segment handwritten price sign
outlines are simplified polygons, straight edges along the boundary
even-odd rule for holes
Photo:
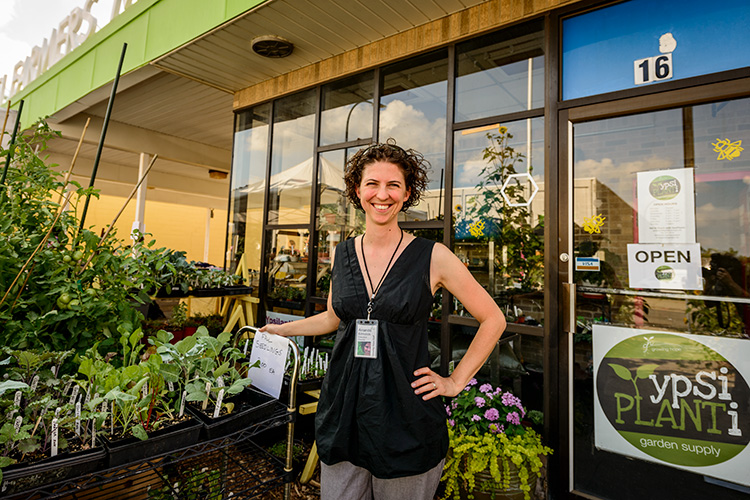
[[[248,375],[252,380],[253,385],[257,388],[276,398],[280,396],[289,345],[288,340],[283,337],[257,331],[255,336],[250,357],[250,364],[253,365],[257,361],[261,362],[259,367],[250,368]]]

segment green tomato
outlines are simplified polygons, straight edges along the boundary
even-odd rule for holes
[[[80,300],[76,299],[74,299],[70,301],[68,305],[70,307],[76,307],[80,305]]]
[[[69,293],[63,293],[59,296],[58,300],[67,305],[68,304],[71,302],[72,298]]]
[[[62,297],[58,297],[57,301],[56,301],[58,308],[62,310],[67,309],[68,305],[68,304],[62,301],[61,298]]]
[[[85,294],[90,297],[95,297],[97,294],[97,290],[92,287],[85,289]]]
[[[72,259],[70,255],[69,254],[65,254],[63,257],[63,262],[67,263],[71,262]]]
[[[83,258],[83,252],[79,250],[76,250],[73,254],[72,256],[73,260],[79,261],[80,260]]]

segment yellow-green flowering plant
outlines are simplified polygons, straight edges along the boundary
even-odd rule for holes
[[[503,392],[501,388],[494,388],[489,384],[480,385],[473,378],[464,390],[446,405],[450,440],[450,448],[442,478],[446,486],[444,498],[460,499],[462,490],[468,494],[468,498],[473,498],[472,492],[476,489],[487,492],[507,491],[510,487],[513,465],[517,472],[518,480],[525,499],[529,500],[532,483],[530,479],[537,475],[542,466],[541,456],[552,453],[552,449],[543,445],[539,434],[521,423],[528,414],[518,398],[509,392]],[[478,481],[477,473],[487,472],[492,479]]]

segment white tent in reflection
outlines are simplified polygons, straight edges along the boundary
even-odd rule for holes
[[[295,190],[303,190],[309,203],[309,190],[313,184],[313,158],[311,157],[298,164],[272,175],[270,179],[270,193],[281,194],[285,196],[295,196],[304,197],[303,193],[295,194]],[[331,189],[342,193],[345,188],[343,170],[330,161],[321,157],[319,161],[319,168],[320,186],[325,189]],[[261,181],[247,186],[240,191],[249,194],[256,193],[262,193],[266,187],[266,181]]]

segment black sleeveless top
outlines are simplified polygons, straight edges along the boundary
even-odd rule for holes
[[[364,276],[359,265],[353,238],[337,246],[332,277],[332,306],[340,321],[328,373],[324,380],[316,416],[316,438],[320,459],[327,465],[348,461],[371,472],[376,477],[386,479],[422,474],[435,467],[447,455],[448,443],[445,409],[439,397],[424,402],[410,385],[417,378],[412,374],[418,368],[429,366],[427,323],[433,300],[430,284],[430,261],[434,242],[417,237],[406,247],[390,269],[375,298],[371,319],[378,319],[377,359],[354,358],[355,323],[357,319],[366,319],[368,299]]]

